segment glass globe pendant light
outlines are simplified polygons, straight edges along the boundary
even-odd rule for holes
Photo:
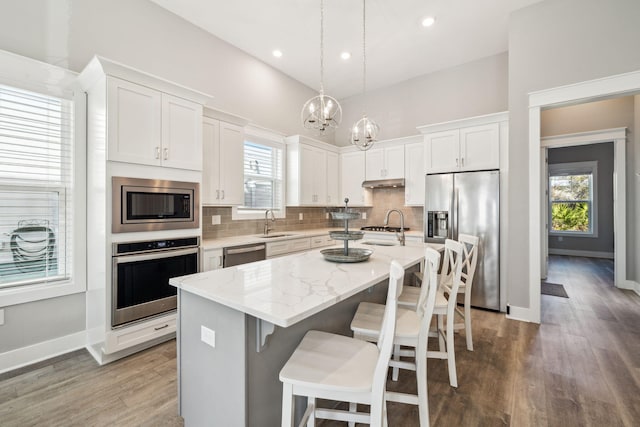
[[[342,108],[336,99],[330,96],[324,94],[323,82],[324,66],[323,62],[324,16],[324,0],[320,0],[320,87],[319,94],[308,100],[304,105],[301,112],[301,119],[305,128],[313,130],[320,135],[333,131],[337,128],[342,119]]]
[[[377,123],[368,117],[364,112],[362,118],[359,120],[352,126],[350,136],[350,142],[361,150],[365,151],[371,148],[377,139],[379,131],[379,127]],[[366,104],[365,100],[366,90],[366,2],[363,0],[363,56],[363,104]]]

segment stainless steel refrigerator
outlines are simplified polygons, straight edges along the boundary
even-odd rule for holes
[[[471,306],[500,311],[499,253],[499,170],[490,171],[465,172],[442,174],[426,174],[425,192],[426,191],[424,215],[425,221],[424,233],[426,242],[444,243],[445,238],[457,240],[460,233],[479,236],[478,261],[471,292]]]

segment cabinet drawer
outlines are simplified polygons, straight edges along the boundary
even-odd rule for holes
[[[302,238],[298,239],[287,240],[278,242],[271,242],[267,244],[266,254],[267,258],[310,249],[311,247],[309,238]]]
[[[331,246],[331,245],[335,244],[335,241],[331,239],[332,238],[328,235],[324,236],[319,236],[311,237],[310,240],[311,248],[315,248],[327,246]]]
[[[108,354],[117,352],[151,340],[165,336],[176,332],[176,314],[172,314],[166,316],[130,326],[108,332],[105,340],[104,353]]]

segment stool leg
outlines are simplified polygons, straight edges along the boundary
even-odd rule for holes
[[[466,338],[467,350],[473,351],[472,331],[471,324],[471,311],[470,302],[465,301],[464,312],[465,332]]]
[[[446,340],[448,367],[450,382],[451,386],[457,388],[457,377],[455,359],[454,336],[454,313],[453,313],[447,317]]]
[[[445,351],[444,346],[445,342],[443,337],[441,333],[444,329],[444,324],[443,315],[437,315],[437,333],[438,337],[439,349],[440,353]]]
[[[308,397],[307,405],[313,405],[313,410],[310,415],[307,421],[307,427],[315,427],[315,411],[317,407],[316,404],[316,399],[311,397]]]
[[[427,379],[427,365],[426,344],[423,349],[416,349],[416,373],[417,385],[418,403],[420,427],[429,427],[429,411],[428,402]]]
[[[401,346],[396,344],[395,346],[394,344],[393,359],[399,362],[400,358],[400,354]],[[392,380],[394,381],[398,381],[399,373],[399,368],[397,367],[393,367],[392,372]]]
[[[293,389],[292,384],[287,383],[283,383],[282,410],[282,427],[292,427],[294,424],[294,402]]]
[[[353,412],[353,413],[357,412],[357,403],[355,402],[349,402],[349,412]],[[349,427],[355,427],[355,421],[349,421],[348,424]]]

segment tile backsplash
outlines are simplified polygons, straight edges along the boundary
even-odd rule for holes
[[[367,219],[350,221],[349,228],[353,230],[366,225],[382,225],[384,221],[384,216],[389,209],[399,209],[404,213],[405,226],[415,230],[423,230],[423,207],[404,207],[404,189],[390,188],[372,190],[372,201],[373,207],[352,209],[361,212],[366,212]],[[264,219],[252,220],[232,220],[232,207],[203,207],[203,239],[213,239],[241,235],[262,234],[264,225]],[[269,222],[272,232],[296,231],[329,227],[339,228],[344,226],[344,222],[327,219],[327,213],[337,208],[313,207],[286,207],[286,218],[278,219],[274,222]],[[396,214],[391,214],[389,226],[400,226],[400,217]],[[221,223],[217,225],[212,225],[212,215],[220,215]],[[299,214],[303,214],[303,220],[299,219]]]

